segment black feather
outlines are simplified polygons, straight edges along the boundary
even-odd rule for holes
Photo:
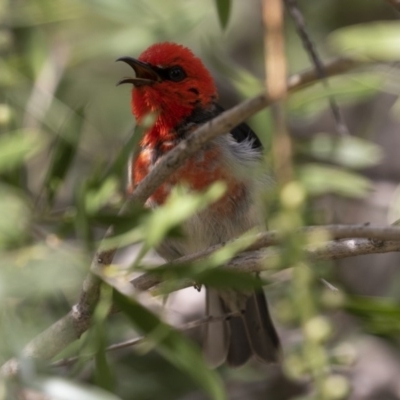
[[[199,108],[195,108],[190,116],[188,117],[176,128],[179,138],[183,139],[193,126],[203,124],[223,113],[225,109],[217,103],[213,103],[208,109]],[[246,141],[250,141],[253,149],[257,149],[262,150],[262,146],[261,142],[255,133],[247,124],[243,122],[232,129],[230,133],[235,140],[239,143]]]

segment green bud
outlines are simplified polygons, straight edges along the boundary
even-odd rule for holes
[[[304,329],[305,336],[312,341],[319,343],[325,342],[330,336],[332,332],[332,327],[330,321],[325,317],[321,316],[317,316],[312,318],[305,324]]]
[[[291,209],[295,209],[299,207],[304,203],[305,197],[305,191],[302,185],[299,182],[293,181],[285,185],[281,191],[280,195],[281,201],[284,207]]]
[[[344,376],[338,375],[332,375],[327,378],[323,384],[322,390],[324,398],[332,400],[337,400],[344,399],[348,395],[350,388],[349,382]]]

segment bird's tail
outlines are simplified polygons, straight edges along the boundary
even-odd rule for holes
[[[208,316],[217,317],[216,321],[211,322],[206,325],[203,350],[207,363],[214,368],[225,362],[232,366],[239,366],[245,363],[252,354],[260,361],[268,363],[277,363],[280,358],[280,342],[269,313],[266,298],[263,292],[259,291],[244,295],[239,292],[232,292],[229,296],[238,296],[242,300],[235,302],[244,304],[241,310],[232,310],[235,301],[229,301],[229,305],[223,298],[227,298],[216,290],[211,288],[206,291],[206,311]],[[233,313],[235,314],[219,320],[218,318]]]

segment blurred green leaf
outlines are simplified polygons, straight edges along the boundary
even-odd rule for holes
[[[199,350],[181,334],[163,322],[154,314],[131,298],[130,300],[115,290],[114,295],[114,300],[119,308],[129,319],[134,326],[144,334],[147,335],[147,340],[157,337],[156,348],[167,360],[186,373],[213,399],[218,400],[226,399],[222,383],[216,372],[211,370],[207,367]]]
[[[214,268],[212,269],[204,270],[194,276],[196,283],[214,287],[222,289],[243,290],[247,290],[256,289],[262,287],[262,282],[257,276],[246,273],[220,268]]]
[[[157,288],[156,294],[167,294],[180,289],[182,285],[189,281],[201,285],[211,286],[222,289],[250,290],[260,288],[263,284],[261,280],[254,275],[227,269],[220,267],[209,266],[206,259],[200,262],[188,263],[176,265],[167,264],[167,265],[144,270],[148,273],[154,275],[159,278],[162,283]]]
[[[348,296],[345,306],[346,311],[360,318],[362,321],[366,329],[373,334],[397,338],[400,333],[400,304],[392,299],[384,298],[360,296]]]
[[[48,203],[52,204],[59,188],[62,184],[69,170],[76,155],[78,147],[81,137],[84,118],[82,108],[70,116],[59,135],[53,149],[50,164],[43,185]]]
[[[156,209],[152,212],[143,227],[144,231],[144,238],[148,247],[154,247],[158,245],[166,235],[171,228],[180,224],[196,213],[202,210],[212,203],[219,199],[224,193],[226,188],[224,182],[217,182],[212,185],[203,193],[192,193],[183,187],[174,189],[163,206]]]
[[[330,86],[327,88],[322,85],[315,85],[293,94],[288,100],[289,112],[295,116],[303,118],[306,116],[311,117],[318,113],[320,113],[328,107],[328,100],[330,96],[335,97],[336,101],[341,104],[346,105],[368,100],[380,90],[382,90],[383,78],[377,73],[367,72],[369,73],[354,73],[347,76],[334,77],[329,79]]]
[[[76,212],[75,225],[76,232],[78,237],[85,243],[86,247],[89,251],[94,251],[94,246],[92,232],[92,228],[90,222],[89,215],[86,208],[86,200],[88,191],[90,187],[88,181],[84,181],[76,188],[75,193]]]
[[[52,295],[57,292],[61,291],[65,293],[75,293],[86,273],[90,260],[81,250],[79,247],[69,245],[54,238],[48,237],[49,244],[43,243],[38,243],[34,245],[20,248],[11,252],[3,253],[0,263],[0,296],[7,296],[16,299],[20,298],[25,299],[31,297],[39,298]]]
[[[216,182],[203,193],[196,193],[188,192],[186,187],[176,187],[171,193],[163,206],[157,208],[147,215],[142,224],[125,233],[105,239],[102,243],[104,249],[122,246],[134,243],[134,242],[143,241],[144,245],[135,263],[136,265],[143,255],[150,249],[159,245],[165,236],[172,232],[175,232],[179,225],[197,212],[202,210],[210,204],[214,202],[222,196],[225,190],[225,185],[221,182]]]
[[[353,58],[357,57],[384,61],[399,60],[400,56],[398,51],[400,44],[400,27],[397,21],[388,21],[384,22],[378,22],[362,24],[341,28],[330,35],[329,42],[332,48],[339,53],[349,55]]]
[[[112,197],[116,194],[118,187],[118,181],[114,176],[108,178],[101,182],[98,187],[88,187],[85,196],[85,208],[88,214],[92,215],[98,211],[108,203]]]
[[[24,241],[28,237],[30,221],[31,218],[30,211],[27,204],[21,194],[11,187],[4,184],[0,184],[0,215],[3,217],[0,217],[0,249],[8,247]]]
[[[143,128],[136,126],[134,131],[125,145],[123,145],[119,154],[115,159],[111,165],[103,179],[107,179],[107,177],[114,176],[118,177],[122,176],[126,169],[130,158],[134,152],[143,135]]]
[[[121,215],[117,215],[117,211],[113,213],[105,211],[100,211],[90,216],[90,220],[95,224],[106,228],[112,225],[113,229],[115,235],[120,235],[130,231],[134,227],[138,225],[141,219],[147,217],[145,216],[151,212],[148,208],[134,204],[130,208],[128,212]]]
[[[190,280],[201,284],[223,288],[233,288],[246,290],[260,287],[262,281],[253,275],[239,272],[222,268],[222,266],[243,250],[248,246],[253,243],[256,237],[254,231],[250,230],[238,238],[234,241],[226,243],[223,247],[203,259],[189,263],[174,265],[169,264],[155,268],[151,268],[149,272],[158,275],[164,283],[160,291],[164,293],[169,293],[179,287],[182,281]]]
[[[95,337],[94,340],[96,348],[95,361],[95,381],[98,386],[109,391],[114,392],[115,388],[114,375],[111,367],[108,362],[106,351],[107,343],[107,328],[106,321],[112,306],[112,297],[113,293],[112,288],[107,285],[102,285],[100,292],[100,299],[96,307],[94,315],[94,327],[91,331]]]
[[[10,9],[10,24],[14,26],[29,26],[40,25],[52,22],[59,22],[71,19],[75,19],[84,16],[83,12],[87,6],[77,1],[59,0],[57,2],[46,0],[40,0],[42,1],[23,2]]]
[[[313,138],[308,148],[311,155],[318,159],[337,163],[343,166],[351,168],[366,168],[377,164],[383,158],[383,152],[379,146],[369,141],[353,136],[349,136],[339,137],[321,133]]]
[[[45,379],[37,379],[33,386],[55,400],[70,400],[74,399],[79,400],[122,400],[121,398],[97,387],[77,383],[66,379],[60,378],[49,378]]]
[[[229,21],[230,12],[231,10],[231,0],[215,0],[219,20],[222,28],[225,29]]]
[[[344,196],[353,197],[362,197],[366,195],[371,188],[371,183],[367,178],[352,172],[333,167],[316,164],[306,164],[299,169],[299,176],[300,180],[308,192],[312,195],[319,195],[327,193],[333,193]]]
[[[26,130],[21,130],[15,131],[0,136],[0,172],[7,171],[16,168],[43,149],[43,148],[46,143],[44,136],[37,132]]]

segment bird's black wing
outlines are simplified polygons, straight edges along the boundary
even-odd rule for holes
[[[261,142],[256,134],[247,124],[243,122],[232,129],[230,133],[235,140],[239,143],[246,141],[250,141],[252,144],[252,148],[262,150],[262,146]],[[222,113],[225,109],[221,106],[215,103],[216,110],[217,108],[218,113],[217,115]]]
[[[223,107],[216,103],[213,103],[211,107],[205,110],[206,109],[195,108],[191,115],[184,120],[180,125],[176,127],[176,131],[181,140],[191,131],[191,128],[196,125],[205,123],[219,115],[225,111]],[[261,142],[253,130],[245,123],[241,123],[232,129],[230,133],[235,140],[239,143],[246,141],[250,141],[252,149],[257,149],[261,151],[263,149]]]

